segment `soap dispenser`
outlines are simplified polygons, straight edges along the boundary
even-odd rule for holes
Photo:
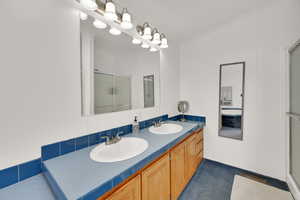
[[[135,115],[132,127],[133,129],[133,133],[138,133],[139,131],[139,126],[138,117],[136,116]]]

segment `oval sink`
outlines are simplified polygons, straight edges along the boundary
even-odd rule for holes
[[[159,127],[150,126],[149,131],[155,134],[172,134],[180,132],[183,128],[181,125],[169,123],[165,123],[167,124],[163,124]]]
[[[90,153],[90,158],[95,161],[98,162],[115,162],[125,160],[136,156],[144,152],[148,147],[148,142],[145,140],[140,138],[132,137],[123,137],[120,141],[114,144],[108,145],[104,143],[101,144],[94,148]]]

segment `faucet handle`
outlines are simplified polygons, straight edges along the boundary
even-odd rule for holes
[[[106,139],[106,143],[108,143],[110,141],[110,137],[106,135],[100,137]]]
[[[124,132],[125,131],[120,131],[116,134],[116,138],[120,138],[120,134],[123,134]]]

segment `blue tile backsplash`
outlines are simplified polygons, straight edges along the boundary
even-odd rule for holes
[[[38,174],[41,173],[41,159],[37,159],[11,167],[1,170],[0,171],[0,189],[16,183],[25,179],[29,178]]]
[[[89,146],[89,136],[83,136],[75,139],[75,150],[79,150]]]
[[[177,116],[170,117],[169,120],[173,120],[177,121],[183,118],[190,121],[193,121],[206,123],[206,118],[202,116],[186,115],[175,115]]]
[[[62,154],[62,155],[67,153],[74,152],[75,150],[75,139],[69,139],[71,140],[67,140],[60,143],[60,150],[61,148],[60,154]]]
[[[21,181],[25,179],[29,178],[40,173],[41,173],[41,159],[36,159],[23,164],[19,165],[19,181]]]

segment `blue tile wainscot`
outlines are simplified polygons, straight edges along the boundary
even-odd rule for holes
[[[89,156],[90,151],[95,147],[98,142],[97,136],[93,135],[93,138],[97,137],[91,144],[89,140],[89,147],[78,150],[51,159],[43,160],[43,169],[46,177],[58,199],[79,200],[87,200],[96,199],[112,189],[147,165],[158,158],[184,139],[192,134],[196,130],[204,127],[204,122],[189,122],[168,121],[169,122],[182,125],[184,129],[180,132],[175,134],[163,135],[157,135],[150,132],[147,127],[152,125],[153,120],[146,120],[148,121],[139,122],[142,128],[139,133],[134,134],[129,132],[132,129],[127,127],[128,133],[123,135],[123,137],[135,137],[142,138],[148,141],[149,145],[148,149],[140,155],[127,160],[111,163],[101,163],[91,160]],[[156,119],[168,120],[168,116],[166,115]],[[62,152],[60,146],[60,154]]]

